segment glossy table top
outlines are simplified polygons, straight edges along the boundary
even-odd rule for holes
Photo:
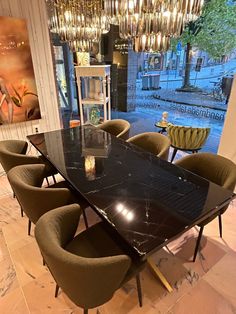
[[[140,149],[132,144],[128,143],[92,126],[85,126],[68,129],[60,130],[28,136],[30,141],[57,169],[62,176],[78,191],[83,195],[99,215],[111,225],[127,243],[140,256],[145,256],[160,248],[180,234],[206,218],[225,204],[229,203],[233,196],[233,193],[225,189],[168,162],[162,160]]]

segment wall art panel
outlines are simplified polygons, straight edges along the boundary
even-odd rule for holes
[[[17,18],[0,16],[0,124],[2,125],[33,120],[41,118],[40,110],[32,60],[28,34],[26,20]]]

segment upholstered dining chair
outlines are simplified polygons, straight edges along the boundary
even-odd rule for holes
[[[148,132],[140,134],[139,134],[132,137],[127,140],[127,142],[131,143],[138,146],[143,149],[165,160],[169,160],[168,159],[170,144],[170,140],[165,136],[159,133],[153,132]]]
[[[200,176],[204,178],[229,190],[234,191],[236,183],[236,165],[230,160],[224,157],[210,153],[199,153],[197,154],[189,155],[175,162],[175,164]],[[201,239],[204,227],[208,223],[218,216],[219,221],[219,225],[220,237],[222,237],[222,215],[228,207],[228,205],[222,208],[218,214],[214,214],[200,224],[199,225],[200,229],[194,253],[193,261],[195,261],[198,252]]]
[[[59,182],[48,187],[41,187],[44,179],[46,166],[41,164],[30,164],[26,165],[17,166],[11,169],[7,174],[9,181],[24,212],[27,216],[29,220],[28,223],[28,235],[30,235],[31,227],[31,223],[35,224],[42,215],[46,212],[57,207],[73,203],[77,201],[79,202],[83,210],[88,206],[88,204],[82,197],[77,200],[68,187],[65,181]],[[86,226],[87,228],[87,222],[86,217],[83,211]]]
[[[37,164],[41,163],[46,165],[45,177],[49,186],[48,178],[46,177],[52,176],[55,184],[56,182],[54,175],[56,172],[54,168],[52,168],[50,164],[44,160],[42,156],[32,156],[26,155],[28,144],[26,141],[20,140],[3,140],[5,141],[0,141],[0,162],[3,168],[6,173],[7,174],[9,170],[16,166],[24,164]],[[23,212],[21,208],[21,216],[23,216]],[[13,194],[15,197],[15,194],[13,190]]]
[[[114,119],[105,122],[97,126],[97,128],[105,131],[119,138],[126,140],[129,138],[130,124],[128,121],[121,119]]]
[[[171,158],[171,162],[173,161],[175,157],[178,150],[189,151],[193,153],[197,152],[202,148],[206,141],[210,132],[210,128],[196,128],[183,126],[173,125],[169,125],[167,129],[169,140],[170,138],[171,145],[173,148],[173,153]]]
[[[26,164],[46,164],[45,175],[50,176],[56,173],[56,170],[42,157],[44,156],[34,156],[26,155],[28,144],[26,141],[20,140],[3,140],[5,141],[0,141],[0,161],[5,172],[8,173],[9,170],[16,166]]]
[[[46,177],[52,176],[55,184],[56,182],[54,175],[55,173],[56,175],[56,170],[42,157],[44,156],[34,156],[26,155],[28,144],[26,141],[20,140],[3,140],[5,141],[0,141],[0,162],[3,168],[6,173],[7,174],[9,170],[16,166],[26,164],[37,164],[41,163],[46,165],[45,176],[46,179],[49,186],[48,178]],[[23,212],[20,213],[23,215]]]
[[[139,274],[145,265],[144,262],[133,261],[130,256],[123,252],[113,239],[105,230],[105,222],[101,222],[96,224],[75,236],[81,213],[80,207],[76,204],[73,204],[52,210],[41,217],[36,225],[35,232],[35,236],[42,255],[49,269],[57,284],[76,305],[84,309],[84,314],[88,313],[88,310],[99,306],[110,300],[116,290],[133,277],[136,276],[138,294],[140,307],[142,304],[142,295]]]

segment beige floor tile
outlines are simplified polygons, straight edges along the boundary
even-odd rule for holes
[[[197,285],[177,302],[168,313],[169,314],[227,314],[235,314],[236,309],[220,294],[210,285],[202,279]]]
[[[3,234],[8,248],[10,252],[15,250],[35,241],[34,235],[34,225],[31,232],[32,236],[28,236],[27,232],[27,228],[28,220],[25,216],[23,218],[21,217],[15,222],[7,225],[2,228]]]
[[[40,313],[44,314],[49,313],[71,313],[73,308],[70,305],[70,303],[67,304],[63,293],[59,294],[58,298],[54,298],[55,287],[55,283],[49,272],[25,285],[22,289],[28,305],[29,309],[31,313]]]
[[[9,252],[7,248],[7,247],[3,234],[2,230],[0,228],[0,263],[3,259],[4,261],[4,258],[9,256]]]
[[[16,273],[9,255],[0,262],[0,299],[2,298],[15,289],[20,286],[19,285],[16,277]]]
[[[47,270],[45,266],[43,266],[43,260],[37,245],[36,241],[33,241],[33,242],[26,245],[11,252],[11,258],[15,267],[17,275],[18,280],[21,286],[23,286],[46,273],[47,273]]]
[[[143,273],[144,282],[143,283],[143,288],[144,294],[149,301],[151,305],[155,307],[160,313],[166,313],[168,309],[176,303],[179,298],[180,298],[193,288],[193,286],[197,283],[199,279],[199,275],[192,270],[185,267],[183,262],[177,257],[163,250],[161,250],[153,256],[154,260],[163,274],[171,285],[174,291],[170,293],[164,288],[159,279],[155,277],[148,266]]]
[[[236,309],[236,253],[229,253],[223,257],[204,277],[205,282],[206,281],[226,299],[232,303]]]
[[[230,252],[232,250],[236,251],[236,230],[235,226],[236,216],[236,201],[234,200],[227,210],[222,216],[223,230],[223,239],[220,238],[218,228],[218,219],[216,219],[206,226],[204,232],[205,235],[210,237],[221,244],[223,244],[226,250]]]
[[[0,313],[5,314],[29,314],[29,311],[25,301],[24,297],[20,288],[18,288],[8,294],[2,298],[0,298]]]
[[[8,195],[12,196],[13,194],[11,187],[9,183],[6,175],[2,175],[1,177],[0,175],[0,187],[1,185],[0,193],[0,197]]]
[[[16,222],[20,217],[20,207],[16,199],[13,199],[12,196],[6,195],[2,196],[1,195],[0,208],[0,228],[7,226],[8,224]]]
[[[176,286],[179,281],[184,279],[188,273],[188,269],[184,266],[183,261],[179,259],[177,255],[172,254],[163,249],[162,249],[158,251],[158,252],[151,256],[152,259],[161,271],[165,276],[168,281],[171,285],[172,287]]]
[[[225,247],[222,243],[214,241],[212,238],[203,234],[200,245],[200,251],[197,256],[196,260],[193,264],[192,260],[197,238],[198,233],[194,227],[191,231],[184,235],[179,239],[179,244],[177,241],[174,248],[173,244],[169,246],[177,257],[182,260],[184,267],[198,274],[198,276],[202,276],[206,273],[225,255],[227,251]]]
[[[142,313],[149,314],[155,314],[162,313],[154,306],[156,305],[151,305],[144,297],[144,302],[142,307],[139,307],[138,302],[137,296],[135,295],[128,295],[124,297],[121,293],[117,291],[115,295],[113,296],[112,300],[107,303],[104,305],[99,307],[98,309],[100,314],[111,314],[109,313],[116,314],[144,314]]]

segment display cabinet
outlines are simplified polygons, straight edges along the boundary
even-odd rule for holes
[[[91,66],[77,66],[75,67],[77,83],[78,91],[78,97],[80,116],[81,125],[84,125],[86,123],[93,123],[90,118],[91,109],[95,107],[99,110],[103,105],[103,120],[106,121],[111,119],[111,111],[110,88],[110,65],[95,65]]]

